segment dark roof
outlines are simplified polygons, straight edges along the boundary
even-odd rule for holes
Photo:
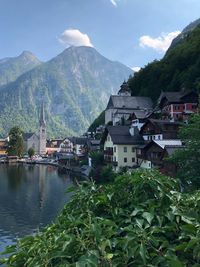
[[[128,109],[152,109],[153,104],[151,99],[148,97],[141,97],[129,96],[125,96],[111,95],[106,109],[112,108],[121,109],[119,108]]]
[[[69,137],[71,138],[67,138],[74,144],[85,145],[87,142],[88,138],[82,137]]]
[[[139,119],[143,119],[148,117],[151,113],[146,110],[135,110],[135,111],[131,113],[134,114],[135,114],[136,118]]]
[[[162,92],[160,95],[159,100],[158,98],[158,103],[161,103],[162,99],[166,98],[168,102],[175,103],[183,102],[183,101],[182,97],[183,98],[188,95],[191,94],[196,94],[196,92],[192,91],[182,91],[178,92]]]
[[[100,145],[100,140],[89,140],[89,142],[93,145]]]
[[[167,145],[169,146],[165,146],[165,149],[168,155],[171,156],[175,151],[185,148],[182,144],[182,146],[171,146]]]
[[[181,123],[176,121],[165,120],[153,119],[149,119],[147,120],[153,123],[153,124],[162,125],[181,125]]]
[[[168,125],[172,125],[179,126],[181,125],[181,123],[176,121],[177,122],[174,122],[167,120],[149,119],[148,119],[145,124],[141,127],[140,132],[141,132],[146,125],[147,124],[150,122],[151,123],[156,126],[162,130],[164,130],[164,126]]]
[[[63,141],[63,139],[49,139],[48,141],[47,139],[47,143],[46,146],[50,148],[53,148],[61,146],[60,145]]]
[[[132,137],[129,131],[130,127],[128,126],[107,126],[107,128],[106,128],[111,137],[112,140],[114,144],[132,144],[134,145],[143,144],[144,140],[143,139],[139,134],[139,131],[137,127],[134,127],[135,133]]]
[[[23,133],[22,137],[23,135],[23,140],[26,141],[34,135],[36,133]]]

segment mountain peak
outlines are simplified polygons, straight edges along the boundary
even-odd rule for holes
[[[22,52],[18,57],[18,58],[22,58],[22,59],[37,63],[41,63],[41,62],[32,52],[28,51],[27,51],[26,50]]]

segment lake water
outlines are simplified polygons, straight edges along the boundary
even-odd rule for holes
[[[26,235],[35,233],[40,228],[45,226],[54,220],[64,205],[70,198],[71,194],[65,194],[66,189],[72,185],[73,183],[69,176],[65,174],[58,174],[57,168],[51,166],[37,165],[0,165],[0,252],[8,245],[12,244],[17,238],[22,237]]]

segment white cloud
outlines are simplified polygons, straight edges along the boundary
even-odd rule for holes
[[[134,72],[138,72],[141,68],[142,67],[132,67],[132,69]]]
[[[110,0],[110,1],[116,8],[117,4],[116,0]]]
[[[90,40],[90,39],[87,34],[85,34],[81,32],[77,29],[68,29],[64,31],[58,39],[60,43],[66,46],[86,46],[93,47],[93,45]]]
[[[143,47],[148,47],[152,48],[157,51],[160,52],[165,52],[169,47],[173,39],[179,34],[180,34],[180,31],[173,31],[175,32],[167,33],[162,33],[159,37],[155,38],[150,37],[152,36],[147,35],[141,36],[139,40],[140,42],[140,46]]]

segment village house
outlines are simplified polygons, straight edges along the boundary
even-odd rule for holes
[[[76,155],[76,156],[80,157],[85,156],[85,155],[87,151],[87,149],[85,148],[87,144],[87,141],[88,139],[84,137],[74,137],[70,140],[72,140],[74,148],[74,152]]]
[[[180,120],[187,121],[190,115],[195,113],[197,112],[198,104],[198,95],[196,92],[192,91],[182,91],[178,92],[162,92],[158,100],[158,107],[161,111],[161,114],[164,119],[176,120],[174,121]]]
[[[172,122],[168,120],[164,120],[148,119],[141,128],[140,131],[140,133],[143,137],[146,142],[148,142],[152,140],[174,139],[178,139],[178,131],[181,124],[178,122]]]
[[[95,151],[99,151],[100,149],[100,140],[96,139],[94,139],[88,138],[86,146],[87,151],[90,152]]]
[[[7,155],[7,151],[8,145],[9,137],[1,139],[0,140],[0,157],[3,156]]]
[[[74,153],[74,146],[72,141],[71,138],[66,138],[64,139],[63,139],[59,146],[58,152],[62,153],[66,153],[69,154]]]
[[[137,127],[121,126],[107,126],[105,130],[104,136],[102,140],[102,142],[104,149],[104,159],[107,164],[111,164],[115,170],[118,170],[123,167],[127,167],[132,168],[137,166],[136,151],[137,146],[143,144],[143,138],[139,135],[139,131]]]
[[[77,156],[79,157],[84,156],[87,150],[86,149],[87,142],[88,138],[84,137],[68,137],[70,138],[65,138],[61,143],[59,152],[62,153],[68,153],[68,154],[72,153]]]
[[[136,149],[137,153],[137,155],[138,165],[142,168],[148,169],[155,168],[162,170],[162,172],[168,173],[170,172],[170,168],[172,168],[172,165],[165,161],[166,158],[172,155],[172,153],[178,149],[182,149],[183,147],[181,140],[175,140],[169,139],[171,140],[153,140],[145,145],[141,146]]]
[[[141,97],[131,96],[131,92],[129,88],[127,83],[124,82],[121,87],[121,88],[118,93],[118,95],[111,95],[106,108],[105,113],[105,124],[107,124],[111,122],[113,126],[114,125],[121,124],[121,120],[128,120],[135,110],[142,110],[146,112],[147,113],[152,110],[152,105],[153,107],[152,100],[148,97]]]
[[[47,139],[46,148],[46,153],[49,155],[51,155],[57,152],[60,152],[60,147],[63,141],[63,139],[49,139],[48,141]]]

